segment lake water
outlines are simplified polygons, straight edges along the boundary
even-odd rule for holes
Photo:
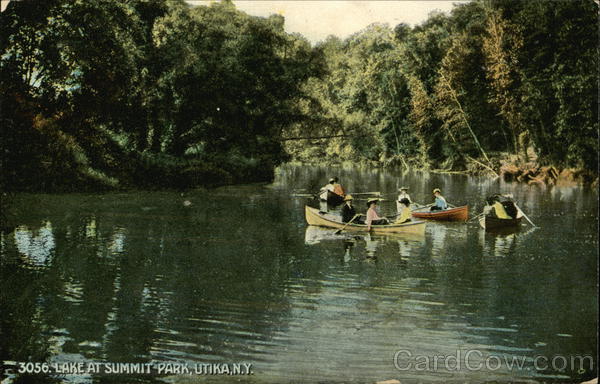
[[[274,184],[233,186],[208,191],[107,193],[103,194],[17,195],[11,202],[18,227],[0,234],[1,339],[0,360],[4,361],[4,383],[61,381],[82,383],[113,382],[371,383],[395,378],[403,382],[576,382],[596,376],[597,316],[598,194],[587,187],[541,187],[466,176],[384,171],[369,168],[333,169],[286,166],[279,169]],[[319,205],[310,198],[291,196],[318,190],[331,175],[337,175],[349,192],[382,191],[381,214],[395,213],[394,193],[400,185],[407,185],[414,200],[429,204],[433,187],[440,187],[450,204],[469,204],[471,217],[482,209],[482,197],[495,192],[512,193],[525,213],[539,228],[523,223],[519,232],[486,233],[475,223],[428,223],[424,237],[380,236],[341,233],[305,225],[304,204]],[[152,367],[165,362],[196,368],[202,364],[251,364],[251,375],[155,374],[137,374],[17,375],[15,362],[82,363],[87,367],[94,362],[152,363]],[[364,200],[354,204],[364,212]]]

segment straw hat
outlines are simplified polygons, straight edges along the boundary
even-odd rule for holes
[[[334,183],[335,181],[335,179],[334,178],[330,178],[329,181],[329,183]]]
[[[407,187],[402,187],[397,190],[399,191],[404,191],[402,190],[406,191],[410,189]]]
[[[347,194],[344,198],[344,201],[349,201],[353,200],[353,198],[351,194]]]
[[[367,207],[371,207],[369,206],[373,203],[377,203],[376,204],[381,200],[378,198],[371,198],[369,199],[368,199],[367,203]]]
[[[441,190],[439,188],[435,188],[432,193],[435,194],[436,192],[441,193]]]

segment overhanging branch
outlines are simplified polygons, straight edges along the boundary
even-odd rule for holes
[[[344,134],[341,134],[337,135],[318,136],[314,137],[287,137],[279,139],[282,141],[305,140],[312,140],[325,139],[341,137],[348,137],[350,136]]]

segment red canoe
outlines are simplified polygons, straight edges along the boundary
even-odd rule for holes
[[[435,211],[423,210],[422,211],[416,210],[412,211],[412,216],[417,218],[433,220],[450,221],[466,221],[468,218],[468,206],[467,205],[459,207],[439,211]]]

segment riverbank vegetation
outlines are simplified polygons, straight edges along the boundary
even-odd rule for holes
[[[284,19],[277,15],[267,18],[252,17],[235,9],[231,2],[214,3],[210,6],[191,7],[182,0],[161,0],[151,1],[50,0],[41,2],[11,2],[2,14],[0,37],[1,56],[3,188],[52,190],[144,187],[185,187],[272,179],[273,168],[287,157],[280,140],[282,130],[305,119],[298,109],[304,94],[300,86],[311,76],[318,76],[321,69],[318,52],[304,38],[284,33]]]
[[[304,88],[325,108],[321,115],[330,119],[330,125],[317,124],[306,134],[306,126],[297,125],[290,136],[338,136],[318,141],[290,142],[286,147],[298,160],[365,161],[410,167],[496,173],[510,171],[517,177],[531,169],[547,166],[577,169],[580,175],[595,177],[598,158],[598,93],[598,6],[592,1],[502,1],[477,1],[456,6],[450,14],[431,14],[427,21],[412,28],[403,24],[392,27],[376,24],[344,40],[331,37],[318,46],[326,53],[328,71],[323,81],[308,81]]]
[[[283,16],[263,18],[248,16],[227,0],[193,8],[181,0],[107,2],[98,0],[49,0],[41,2],[11,2],[0,16],[0,73],[2,190],[66,190],[130,188],[183,188],[272,179],[274,167],[284,161],[341,163],[345,161],[446,170],[497,173],[508,168],[517,179],[530,168],[553,167],[558,174],[571,167],[587,178],[595,178],[598,158],[598,68],[597,5],[592,0],[562,1],[477,1],[456,6],[450,14],[434,13],[419,26],[374,24],[344,40],[332,37],[313,46],[301,35],[285,33]]]

